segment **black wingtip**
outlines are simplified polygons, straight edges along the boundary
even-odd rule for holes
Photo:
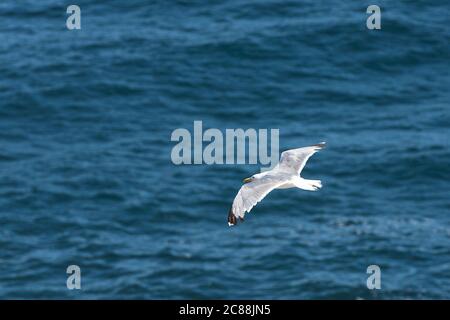
[[[231,226],[232,226],[237,224],[237,219],[233,212],[232,208],[230,208],[228,215],[228,225]],[[242,218],[241,219],[242,221]]]

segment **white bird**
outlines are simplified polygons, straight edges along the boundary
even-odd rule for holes
[[[311,191],[315,191],[322,187],[321,180],[311,180],[300,177],[300,174],[308,159],[316,152],[325,147],[325,142],[310,146],[284,151],[281,155],[279,163],[271,170],[256,174],[243,180],[245,184],[241,187],[234,200],[228,215],[228,226],[236,225],[238,219],[243,221],[245,213],[248,212],[270,192],[275,189],[298,188]]]

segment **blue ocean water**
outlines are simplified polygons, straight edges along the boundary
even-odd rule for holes
[[[450,174],[449,157],[450,96],[449,1],[274,1],[80,1],[82,30],[66,30],[67,2],[54,0],[20,1],[5,0],[0,5],[0,298],[101,299],[187,299],[450,299]],[[306,178],[321,179],[325,187],[317,193],[291,189],[273,191],[236,228],[226,226],[227,211],[243,179],[259,171],[259,165],[174,165],[171,161],[171,132],[178,127],[192,130],[194,120],[202,120],[205,128],[279,128],[281,150],[327,141],[329,148],[313,156],[302,173]],[[366,7],[372,3],[381,6],[382,30],[366,29]],[[81,268],[82,290],[68,290],[66,268],[73,263]],[[375,264],[381,268],[381,290],[367,290],[367,266]]]

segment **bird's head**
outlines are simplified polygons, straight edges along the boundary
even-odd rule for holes
[[[248,178],[246,178],[242,181],[245,183],[248,183],[262,178],[263,177],[268,173],[266,172],[261,173],[255,174]]]

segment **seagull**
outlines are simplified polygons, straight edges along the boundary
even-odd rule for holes
[[[325,141],[321,143],[306,147],[288,150],[282,153],[279,162],[272,170],[263,172],[252,176],[243,180],[244,184],[240,189],[234,200],[228,215],[228,225],[232,226],[237,224],[238,219],[243,221],[245,213],[248,212],[270,192],[275,189],[298,188],[310,191],[315,191],[321,188],[322,184],[320,180],[311,180],[300,177],[300,174],[308,159],[315,153],[325,147]]]

